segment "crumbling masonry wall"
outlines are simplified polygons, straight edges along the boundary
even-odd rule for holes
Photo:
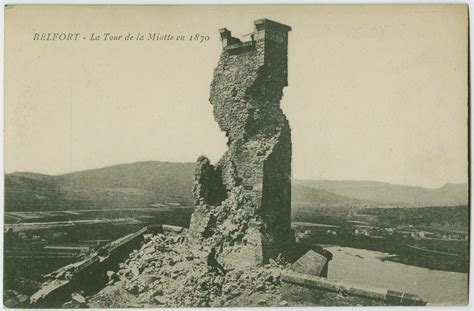
[[[287,84],[287,54],[289,26],[264,19],[255,22],[255,28],[250,41],[244,42],[231,36],[231,32],[225,28],[220,30],[223,49],[211,84],[210,101],[213,106],[215,119],[228,138],[228,150],[216,165],[212,165],[206,157],[200,157],[196,167],[193,190],[195,201],[198,206],[192,217],[190,228],[197,239],[211,239],[211,247],[219,247],[220,255],[224,260],[231,258],[241,261],[244,257],[253,261],[263,261],[280,253],[285,244],[294,242],[294,234],[291,228],[291,136],[289,124],[280,107],[280,101],[283,95],[283,89]]]

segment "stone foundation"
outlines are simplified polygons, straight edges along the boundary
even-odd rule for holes
[[[354,306],[358,305],[367,306],[425,306],[427,302],[416,295],[380,288],[355,284],[350,284],[334,280],[330,280],[306,273],[300,273],[293,271],[283,271],[281,277],[282,281],[281,294],[284,299],[317,304],[324,300],[330,303],[328,305],[343,305]]]

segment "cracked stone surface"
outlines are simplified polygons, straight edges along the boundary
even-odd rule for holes
[[[195,173],[193,191],[195,202],[198,206],[192,216],[190,229],[199,244],[205,239],[211,240],[210,245],[219,249],[218,256],[227,263],[247,261],[253,263],[265,262],[270,258],[274,258],[285,249],[285,245],[294,242],[294,233],[291,229],[291,133],[289,123],[280,106],[284,88],[287,84],[287,52],[289,27],[269,20],[257,20],[250,41],[244,42],[231,36],[231,32],[225,28],[220,30],[223,49],[211,83],[210,102],[213,106],[215,120],[228,138],[228,149],[218,163],[213,166],[204,155],[198,159]]]

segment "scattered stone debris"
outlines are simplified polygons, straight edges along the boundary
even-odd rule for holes
[[[103,247],[84,256],[80,261],[72,263],[52,272],[45,276],[46,281],[41,286],[29,299],[29,303],[33,305],[41,304],[47,302],[52,297],[63,291],[68,291],[68,287],[80,274],[89,273],[91,269],[99,263],[106,261],[112,253],[133,242],[136,242],[138,238],[142,237],[145,232],[150,231],[150,227],[145,227],[135,232],[124,236],[107,244]]]
[[[86,299],[79,293],[75,293],[71,294],[72,301],[73,300],[79,303],[84,304],[86,303]]]
[[[108,285],[112,284],[119,280],[119,279],[115,272],[113,271],[107,271],[107,273],[106,273],[109,280]]]
[[[136,297],[128,292],[124,287],[117,284],[107,286],[101,290],[99,294],[89,298],[88,301],[87,306],[91,308],[117,308],[132,307],[136,306],[140,307],[140,304],[136,301]]]
[[[211,250],[202,245],[192,245],[188,239],[189,231],[184,229],[183,234],[145,234],[146,241],[141,248],[132,252],[127,260],[119,266],[119,270],[114,273],[108,272],[107,275],[116,275],[118,281],[108,286],[88,299],[88,306],[93,307],[127,306],[136,305],[143,307],[213,307],[226,305],[243,294],[250,295],[259,292],[270,294],[279,295],[281,270],[285,268],[284,264],[273,261],[269,264],[250,267],[244,265],[240,267],[232,267],[223,266],[224,272],[219,271],[208,265],[207,256]],[[127,301],[121,301],[122,305],[118,305],[112,300],[116,297],[110,293],[127,291]]]

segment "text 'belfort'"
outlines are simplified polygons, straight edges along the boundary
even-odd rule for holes
[[[79,41],[83,40],[94,41],[163,41],[194,41],[202,43],[210,40],[210,36],[198,33],[192,34],[182,34],[162,33],[150,32],[146,34],[138,33],[134,34],[130,33],[124,34],[115,34],[106,32],[102,33],[93,33],[85,35],[80,33],[66,32],[50,32],[46,33],[33,33],[33,41]]]

